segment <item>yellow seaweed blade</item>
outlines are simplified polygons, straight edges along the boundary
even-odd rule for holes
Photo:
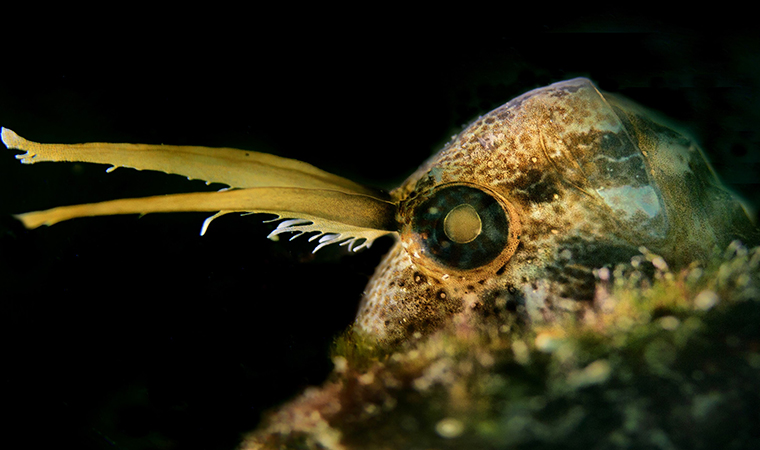
[[[220,211],[224,213],[233,212],[268,213],[283,217],[303,219],[296,224],[278,229],[274,234],[285,232],[318,232],[322,235],[328,235],[320,243],[366,240],[357,248],[369,246],[375,238],[396,231],[395,217],[396,205],[390,202],[361,194],[342,193],[338,191],[294,188],[266,187],[210,192],[164,195],[141,198],[120,199],[96,203],[65,206],[21,214],[15,216],[28,228],[50,225],[73,218],[125,214],[144,214],[158,212]],[[208,225],[208,221],[204,223],[203,232]],[[221,214],[217,213],[211,219]]]
[[[83,162],[109,164],[115,167],[125,167],[143,170],[151,170],[180,175],[209,182],[220,183],[236,188],[267,187],[291,187],[315,189],[327,189],[378,196],[377,191],[324,171],[304,162],[264,153],[228,148],[189,146],[112,143],[57,144],[39,143],[25,139],[9,129],[2,128],[1,135],[3,143],[10,149],[22,150],[27,153],[16,156],[23,164],[30,164],[47,161],[56,162]]]

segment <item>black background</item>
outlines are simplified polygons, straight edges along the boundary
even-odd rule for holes
[[[652,20],[629,14],[601,14],[569,20],[534,19],[535,28],[515,29],[507,18],[494,27],[465,27],[466,18],[454,12],[445,20],[397,25],[388,18],[367,24],[365,20],[291,21],[286,13],[240,17],[234,10],[215,15],[200,11],[192,18],[166,17],[147,19],[137,12],[120,21],[84,22],[49,29],[45,23],[26,22],[27,28],[5,29],[0,79],[0,124],[30,139],[46,142],[110,141],[225,146],[268,152],[300,159],[354,180],[388,189],[395,186],[466,123],[527,90],[576,76],[588,76],[604,90],[621,93],[678,121],[699,140],[725,182],[758,207],[760,67],[758,33],[732,22],[720,27],[684,27],[678,18]],[[81,219],[31,231],[24,230],[9,214],[61,205],[164,193],[217,189],[178,176],[121,169],[106,175],[105,166],[72,164],[19,165],[5,149],[0,156],[0,267],[4,402],[7,436],[31,443],[101,449],[184,448],[233,449],[242,433],[256,426],[262,412],[324,380],[331,367],[327,352],[332,339],[352,322],[362,290],[391,239],[380,239],[371,250],[354,255],[330,246],[313,256],[306,240],[272,242],[264,238],[274,225],[261,223],[262,216],[226,216],[214,222],[204,238],[198,235],[205,214],[174,214]]]

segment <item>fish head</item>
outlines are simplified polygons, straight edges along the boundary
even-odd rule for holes
[[[696,144],[645,109],[629,101],[600,91],[588,79],[578,78],[530,91],[477,119],[391,193],[397,203],[398,241],[378,267],[364,294],[354,327],[388,344],[433,331],[451,317],[476,311],[514,313],[529,321],[547,321],[565,313],[577,313],[592,304],[598,269],[629,261],[645,247],[675,264],[705,256],[714,246],[722,246],[736,238],[757,236],[740,203],[722,186]]]

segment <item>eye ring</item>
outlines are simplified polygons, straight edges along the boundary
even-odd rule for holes
[[[510,202],[489,188],[467,183],[447,183],[436,187],[405,202],[399,213],[408,220],[402,221],[401,236],[404,244],[415,263],[438,272],[468,274],[484,271],[497,271],[513,255],[518,245],[521,226],[517,212]]]

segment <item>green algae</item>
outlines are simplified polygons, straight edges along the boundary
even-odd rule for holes
[[[628,264],[597,272],[597,288],[594,309],[582,317],[568,317],[552,323],[527,325],[506,314],[460,317],[430,336],[420,336],[394,349],[383,349],[350,332],[336,340],[332,355],[337,367],[330,381],[273,413],[265,427],[249,436],[243,448],[479,449],[622,448],[758,448],[760,439],[760,247],[750,250],[735,242],[707,262],[674,271],[663,260],[645,249]]]

